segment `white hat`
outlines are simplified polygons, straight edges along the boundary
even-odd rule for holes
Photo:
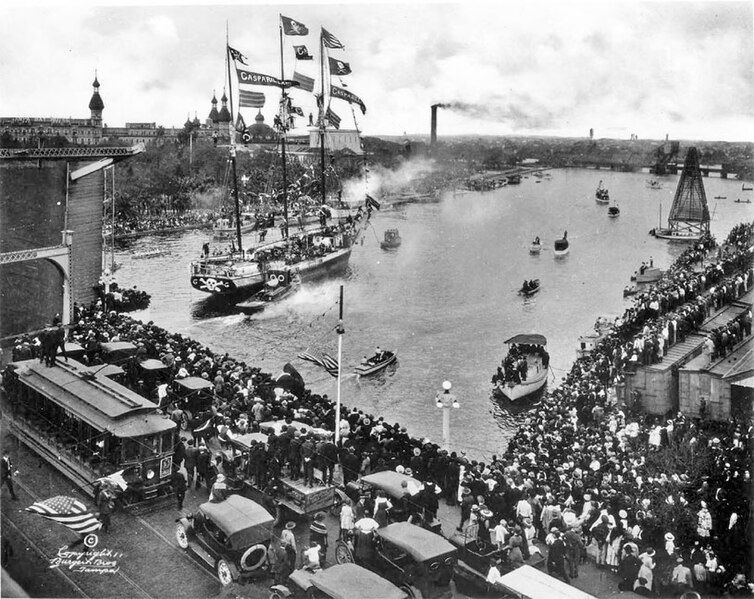
[[[623,509],[619,511],[619,514],[618,514],[621,519],[626,519],[628,516],[627,512]]]
[[[674,541],[675,539],[674,535],[671,533],[669,532],[664,535],[665,540],[671,542],[669,541]]]

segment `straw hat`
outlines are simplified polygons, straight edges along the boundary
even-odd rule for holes
[[[675,539],[674,535],[671,533],[669,532],[664,535],[665,540],[671,542],[669,541],[674,541]]]
[[[296,525],[295,522],[291,521],[290,521],[285,524],[285,529],[287,530],[291,530],[295,529]]]

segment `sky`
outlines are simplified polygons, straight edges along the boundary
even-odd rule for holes
[[[57,5],[32,2],[0,4],[0,116],[87,117],[95,68],[105,106],[103,121],[113,127],[129,122],[154,122],[166,126],[181,126],[188,114],[206,119],[214,89],[220,97],[226,84],[224,48],[227,22],[231,45],[247,55],[250,69],[275,76],[280,74],[278,19],[280,13],[308,26],[308,37],[284,37],[285,77],[291,77],[294,66],[292,43],[303,43],[314,53],[319,47],[319,27],[324,26],[345,45],[345,50],[331,50],[331,55],[350,64],[353,73],[341,79],[368,107],[365,116],[355,110],[359,128],[367,135],[429,134],[431,103],[452,103],[456,107],[439,111],[438,134],[587,136],[592,127],[597,138],[662,138],[737,141],[754,141],[754,43],[752,2],[527,1],[467,2],[373,2],[277,4],[269,3],[167,5],[107,3],[97,4],[81,1]],[[349,129],[353,124],[351,105],[335,98],[330,105]],[[276,88],[256,88],[268,95],[263,113],[269,124],[276,109]],[[310,93],[293,91],[294,101],[308,113],[314,106]],[[295,66],[305,74],[314,75],[316,61]],[[243,115],[250,124],[257,110],[244,107]]]

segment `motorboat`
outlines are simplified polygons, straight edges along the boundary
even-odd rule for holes
[[[554,254],[557,257],[562,257],[566,256],[569,252],[569,243],[567,239],[567,231],[565,231],[563,237],[560,239],[555,240],[553,248]]]
[[[617,205],[613,205],[608,208],[608,217],[613,218],[617,218],[620,214],[620,210],[618,206]]]
[[[600,180],[597,188],[595,192],[595,199],[597,203],[605,204],[610,202],[609,192],[603,185],[602,179]]]
[[[512,372],[512,376],[504,376],[502,381],[498,376],[493,377],[494,384],[493,393],[497,395],[501,395],[511,401],[521,400],[535,394],[543,389],[547,384],[549,361],[549,356],[544,348],[547,342],[546,338],[542,335],[536,334],[519,334],[505,341],[509,348],[509,353],[502,362],[514,364],[516,360],[525,359],[526,376],[521,376],[515,366],[508,367]]]
[[[401,244],[402,240],[398,231],[398,229],[387,229],[384,233],[384,239],[380,243],[380,247],[383,249],[394,249],[398,248]]]
[[[538,236],[531,244],[529,249],[529,253],[532,254],[539,254],[541,251],[541,243]]]
[[[652,283],[657,281],[663,276],[664,272],[660,268],[654,267],[646,267],[643,272],[641,271],[637,272],[635,278],[636,283]]]
[[[248,300],[235,305],[245,313],[252,313],[261,311],[274,303],[277,303],[290,296],[297,291],[300,285],[298,278],[285,269],[280,271],[269,271],[267,277],[264,288],[256,293]]]
[[[368,376],[381,371],[397,361],[397,355],[393,352],[387,351],[383,351],[379,357],[375,356],[365,361],[354,369],[354,373],[360,376]]]

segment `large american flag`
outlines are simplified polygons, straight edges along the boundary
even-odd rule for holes
[[[46,518],[62,524],[76,532],[83,534],[93,532],[101,528],[102,524],[80,500],[67,496],[57,496],[37,502],[25,509],[30,512],[36,513]]]
[[[328,354],[316,352],[317,353],[303,352],[297,356],[301,359],[312,362],[322,367],[332,376],[336,378],[338,377],[338,361]]]

